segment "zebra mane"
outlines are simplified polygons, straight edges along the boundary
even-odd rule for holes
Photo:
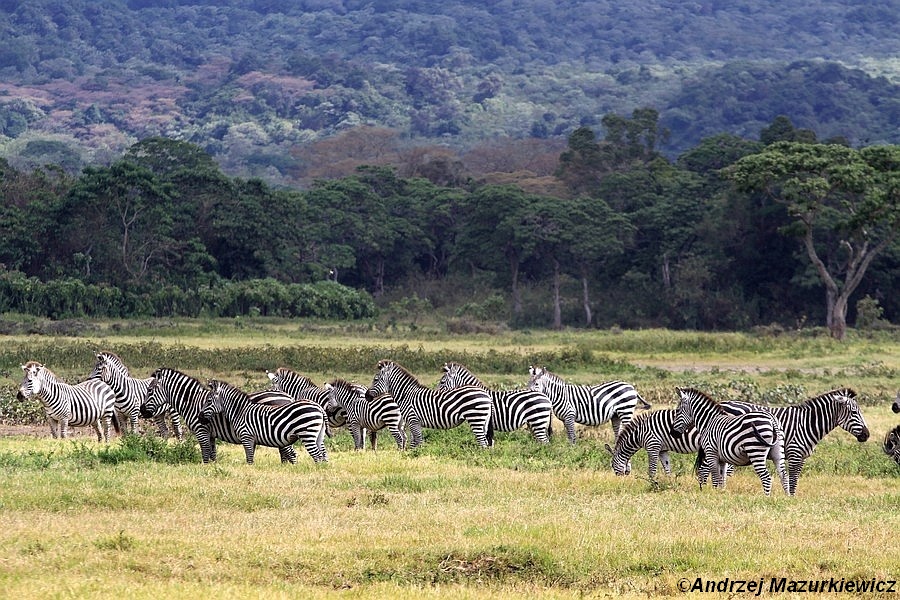
[[[855,390],[851,388],[837,388],[806,400],[802,404],[809,404],[819,399],[829,396],[837,395],[846,397],[854,401],[858,401],[858,396]]]
[[[238,387],[226,381],[218,379],[209,379],[207,385],[208,388],[212,391],[214,391],[216,387],[220,387],[226,391],[233,391],[238,393],[242,397],[249,397],[249,394],[242,390]]]
[[[101,356],[107,359],[118,367],[122,371],[125,376],[130,376],[129,370],[119,355],[113,352],[109,351],[103,351],[97,353],[98,360],[101,360]]]
[[[28,361],[21,367],[26,371],[35,366],[43,369],[45,373],[49,375],[53,379],[57,381],[65,383],[65,381],[57,376],[50,368],[43,364],[37,361]]]
[[[389,366],[393,367],[397,371],[403,376],[411,380],[414,384],[422,386],[417,377],[410,372],[410,371],[400,364],[394,361],[388,360],[383,360],[378,363],[379,371]]]
[[[188,374],[173,368],[163,367],[156,369],[151,377],[154,379],[158,379],[162,376],[168,374],[176,376],[182,376],[191,380],[201,387],[206,388],[208,387],[200,380]]]
[[[470,369],[461,363],[457,362],[446,362],[443,367],[444,372],[450,372],[451,369],[455,368],[460,371],[476,379],[480,383],[482,382]]]
[[[713,405],[715,409],[721,412],[725,411],[719,404],[719,402],[704,392],[696,388],[690,387],[685,388],[676,388],[679,394],[683,393],[692,395],[699,398],[699,399],[707,401]]]
[[[310,378],[287,367],[280,367],[275,371],[275,375],[279,377],[286,377],[295,380],[299,380],[302,385],[319,388]]]

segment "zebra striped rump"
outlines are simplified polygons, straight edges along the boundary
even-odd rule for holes
[[[883,451],[900,466],[900,424],[892,430],[888,431],[885,437],[883,445]]]
[[[384,428],[388,429],[394,438],[400,451],[406,448],[406,437],[404,432],[405,422],[400,407],[390,393],[383,393],[368,399],[367,389],[363,386],[340,379],[336,379],[325,386],[330,396],[327,411],[335,411],[339,408],[343,409],[347,415],[347,422],[354,440],[355,450],[362,450],[364,446],[363,429],[369,432],[371,450],[377,449],[377,432]]]

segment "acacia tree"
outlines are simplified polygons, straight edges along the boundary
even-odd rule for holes
[[[826,292],[827,327],[834,339],[844,339],[849,299],[860,283],[873,259],[896,240],[900,226],[900,146],[871,147],[857,150],[838,145],[778,142],[769,146],[762,152],[742,158],[726,171],[741,191],[763,191],[775,201],[785,205],[795,222],[785,231],[799,236]]]

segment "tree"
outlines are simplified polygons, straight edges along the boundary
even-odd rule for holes
[[[873,259],[896,240],[900,226],[900,146],[869,147],[859,151],[839,145],[775,142],[761,152],[741,159],[727,170],[740,191],[764,190],[774,201],[785,204],[794,222],[785,232],[799,236],[826,292],[826,324],[833,338],[840,340],[845,337],[847,311],[850,297],[859,285]]]

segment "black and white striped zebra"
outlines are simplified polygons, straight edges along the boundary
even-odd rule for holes
[[[96,354],[96,363],[89,377],[96,377],[108,385],[116,393],[116,409],[118,414],[126,416],[128,425],[127,430],[136,431],[141,406],[152,378],[145,378],[141,379],[132,377],[122,358],[113,352],[105,351]],[[180,416],[168,407],[164,407],[160,413],[152,417],[156,423],[160,437],[168,437],[169,431],[166,421],[168,416],[171,420],[173,432],[177,439],[183,439],[183,433]]]
[[[465,422],[469,424],[477,444],[483,448],[491,446],[493,441],[493,433],[490,428],[492,403],[489,393],[477,386],[466,386],[447,391],[442,391],[429,388],[420,383],[416,377],[398,363],[390,360],[383,360],[378,363],[377,370],[372,383],[370,393],[374,395],[389,393],[393,395],[400,407],[411,433],[411,447],[416,447],[423,442],[422,428],[445,429],[455,428]]]
[[[207,386],[191,376],[172,368],[160,368],[155,371],[151,379],[146,398],[141,409],[142,416],[149,417],[159,412],[164,407],[170,407],[181,416],[188,428],[195,436],[200,446],[202,462],[207,463],[216,460],[217,453],[216,442],[220,440],[235,444],[242,444],[229,419],[216,415],[205,423],[200,420],[201,409],[208,399],[211,392]],[[294,400],[281,394],[278,398],[269,398],[267,394],[261,392],[257,402],[264,404],[286,403]],[[296,462],[296,451],[292,446],[280,448],[281,462]]]
[[[574,444],[576,439],[575,424],[595,426],[610,421],[614,433],[617,437],[620,428],[630,422],[638,404],[646,410],[652,406],[642,398],[632,384],[621,381],[612,381],[591,385],[580,385],[568,384],[559,376],[542,367],[531,366],[530,371],[529,389],[539,391],[550,398],[555,414],[564,424],[569,441]]]
[[[271,390],[267,391],[269,399],[277,394],[286,400],[276,406],[254,402],[249,394],[226,382],[219,380],[209,380],[210,393],[200,413],[200,422],[208,422],[217,417],[227,419],[244,449],[247,463],[253,464],[257,445],[280,448],[290,447],[297,441],[302,443],[314,462],[327,462],[327,453],[324,443],[326,420],[324,409],[313,401],[297,401],[287,394]]]
[[[96,433],[99,441],[108,442],[111,424],[119,432],[119,424],[115,414],[115,394],[109,386],[98,379],[89,379],[74,385],[67,384],[56,376],[48,367],[36,361],[30,361],[21,366],[24,372],[23,380],[19,388],[18,396],[28,399],[36,396],[43,405],[53,438],[68,438],[69,426],[90,426]]]
[[[888,431],[885,437],[882,448],[885,453],[900,466],[900,424],[893,429]]]
[[[467,367],[455,362],[444,363],[443,373],[438,386],[440,390],[445,391],[464,386],[478,386],[488,392],[492,401],[491,425],[494,431],[514,431],[527,426],[537,441],[546,444],[550,442],[549,433],[553,407],[549,398],[540,391],[526,389],[512,390],[496,390],[488,388]]]
[[[310,400],[320,405],[326,412],[328,428],[327,435],[331,435],[331,430],[339,428],[347,425],[347,415],[345,410],[341,408],[332,411],[327,409],[329,398],[329,393],[327,389],[318,386],[307,377],[291,369],[284,367],[279,367],[273,372],[266,370],[267,375],[274,389],[288,394],[297,400]]]
[[[857,400],[856,391],[847,388],[833,390],[809,399],[795,406],[777,407],[762,406],[746,402],[734,401],[726,401],[719,404],[726,412],[733,415],[754,411],[764,411],[772,413],[779,421],[784,432],[784,453],[788,473],[790,494],[795,494],[797,486],[805,461],[813,452],[818,442],[834,429],[839,426],[855,437],[860,442],[867,441],[870,434]]]
[[[400,451],[406,448],[405,429],[405,422],[399,406],[391,394],[383,393],[368,399],[366,387],[340,379],[336,379],[325,386],[329,393],[328,412],[334,412],[341,408],[347,416],[347,423],[351,432],[356,450],[364,450],[364,435],[363,430],[368,431],[371,450],[377,450],[377,431],[387,428],[395,440]]]
[[[783,488],[787,494],[791,495],[784,463],[784,434],[778,419],[766,411],[752,411],[737,415],[728,415],[720,404],[701,391],[693,388],[677,388],[679,399],[674,415],[673,430],[682,433],[688,431],[692,425],[699,431],[700,441],[697,461],[698,471],[704,460],[712,475],[713,487],[724,489],[728,464],[739,466],[752,465],[762,484],[766,496],[771,494],[772,480],[766,464],[768,459],[773,462]]]
[[[676,433],[673,429],[675,409],[663,409],[636,415],[633,420],[621,428],[612,449],[607,443],[606,448],[612,455],[611,467],[616,475],[628,475],[631,471],[630,459],[642,448],[646,450],[648,457],[648,472],[650,480],[656,480],[657,464],[661,463],[666,474],[672,474],[669,452],[692,454],[698,452],[700,445],[700,435],[696,428],[690,427],[685,433]],[[697,476],[702,487],[710,473],[705,463],[698,468]]]

